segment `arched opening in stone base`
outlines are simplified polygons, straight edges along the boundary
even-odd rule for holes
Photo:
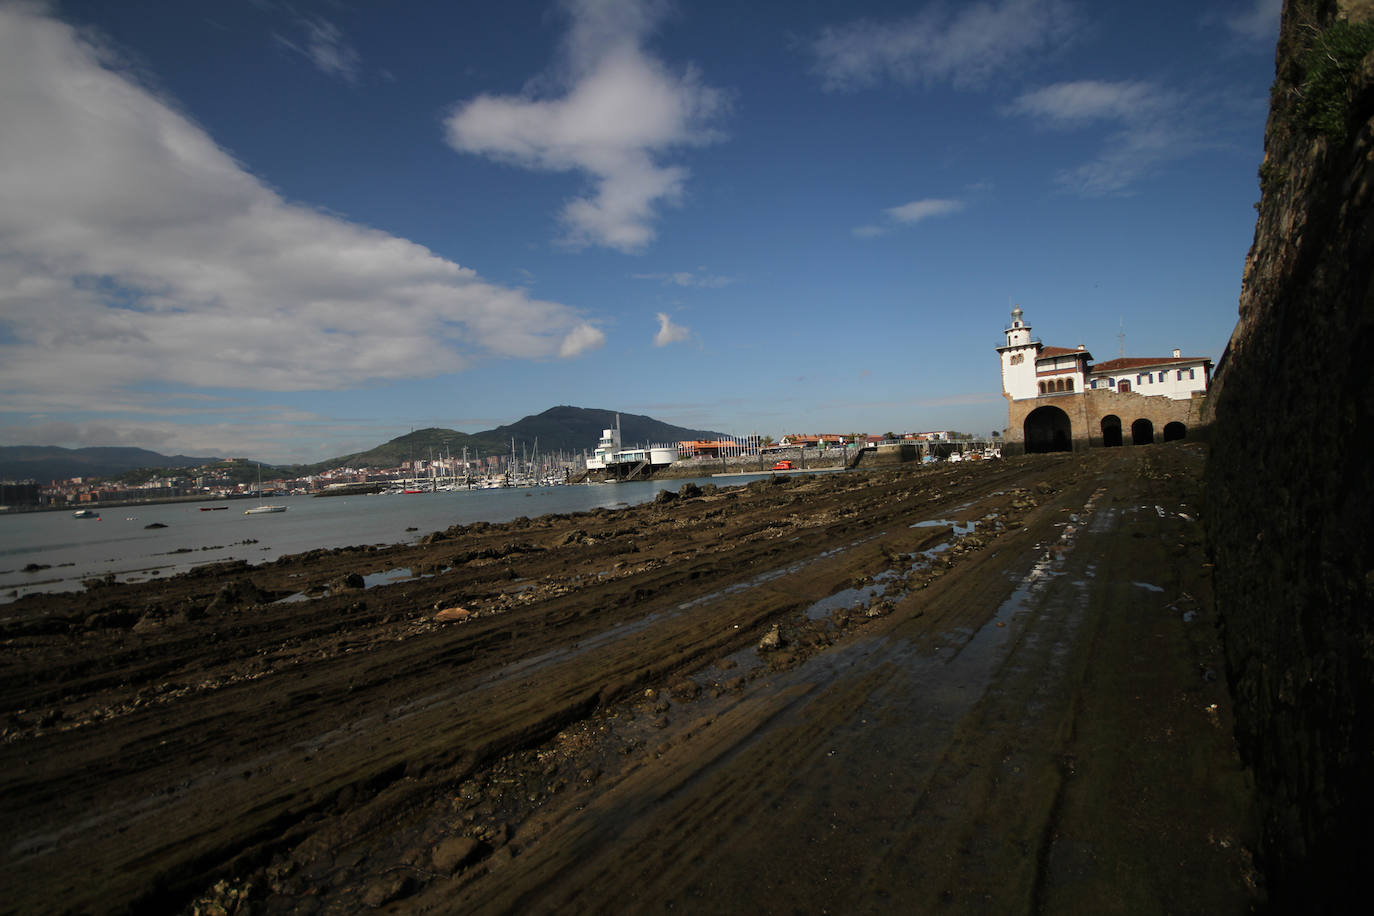
[[[1176,421],[1171,421],[1164,426],[1163,431],[1163,441],[1167,442],[1171,441],[1182,440],[1186,438],[1186,427],[1182,422]]]
[[[1121,419],[1115,415],[1109,415],[1102,418],[1101,423],[1102,442],[1105,447],[1118,447],[1123,445],[1123,440]]]
[[[1042,406],[1032,411],[1027,415],[1023,425],[1024,440],[1026,453],[1040,453],[1072,450],[1072,431],[1070,418],[1061,408],[1050,406]]]
[[[1152,421],[1142,418],[1133,422],[1131,426],[1131,434],[1134,445],[1144,445],[1153,444],[1154,440],[1154,431]]]

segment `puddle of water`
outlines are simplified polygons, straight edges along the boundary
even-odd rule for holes
[[[1149,583],[1141,582],[1133,582],[1131,584],[1137,587],[1145,589],[1151,592],[1161,593],[1165,590],[1163,588]]]
[[[886,589],[880,585],[875,587],[847,588],[812,604],[805,612],[807,619],[814,621],[828,618],[837,610],[853,608],[856,604],[865,605],[881,597]]]
[[[411,581],[429,577],[431,574],[415,576],[410,568],[396,568],[390,570],[364,575],[364,589],[368,589],[373,587],[405,581]]]
[[[363,575],[363,591],[381,586],[422,580],[449,571],[449,566],[436,572],[414,575],[411,568],[404,567]],[[277,600],[274,604],[298,603],[328,596],[332,593],[331,589],[327,588],[312,594],[302,590]],[[528,589],[533,584],[522,587]]]

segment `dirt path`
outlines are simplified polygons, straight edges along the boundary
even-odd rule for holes
[[[624,510],[447,530],[419,548],[325,552],[261,567],[95,590],[80,602],[53,598],[10,604],[0,685],[9,717],[0,756],[7,907],[101,911],[348,912],[368,905],[415,912],[872,912],[934,908],[984,912],[1245,911],[1261,894],[1248,886],[1246,786],[1231,749],[1226,691],[1216,677],[1195,499],[1201,452],[1187,446],[791,479]],[[345,577],[401,567],[423,577],[366,590]],[[270,603],[324,586],[321,598]]]

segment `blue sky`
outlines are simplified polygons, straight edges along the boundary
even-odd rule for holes
[[[1047,0],[924,3],[574,1],[485,3],[254,0],[0,3],[0,444],[135,445],[170,453],[244,455],[280,462],[324,460],[433,424],[475,433],[563,403],[649,415],[680,425],[743,434],[1001,429],[1007,419],[995,354],[1014,302],[1047,345],[1086,345],[1098,360],[1127,356],[1219,356],[1233,327],[1245,255],[1251,241],[1279,5],[1277,0],[1137,4]]]

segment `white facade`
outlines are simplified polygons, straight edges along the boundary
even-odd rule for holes
[[[1003,389],[1006,395],[1015,400],[1037,397],[1036,361],[1041,345],[1030,336],[1031,327],[1023,321],[1023,314],[1019,306],[1011,311],[1011,324],[1005,331],[1007,342],[1006,346],[997,348],[1001,359]]]
[[[586,459],[587,470],[599,470],[623,464],[637,464],[644,460],[653,466],[661,466],[671,464],[679,459],[679,450],[677,446],[653,446],[649,448],[623,449],[617,415],[617,428],[604,430],[592,457]]]
[[[1173,358],[1160,360],[1128,359],[1113,360],[1093,368],[1089,376],[1090,388],[1105,389],[1151,396],[1163,396],[1175,399],[1188,399],[1198,392],[1206,392],[1210,381],[1211,361],[1203,358],[1183,358],[1176,349]]]
[[[1209,359],[1182,357],[1177,349],[1169,359],[1122,358],[1091,366],[1091,354],[1081,345],[1074,349],[1046,346],[1030,336],[1030,326],[1024,322],[1022,310],[1018,306],[1011,311],[1011,324],[1005,331],[1007,344],[999,348],[1004,392],[1012,401],[1075,394],[1102,389],[1185,400],[1208,389],[1212,364]]]

